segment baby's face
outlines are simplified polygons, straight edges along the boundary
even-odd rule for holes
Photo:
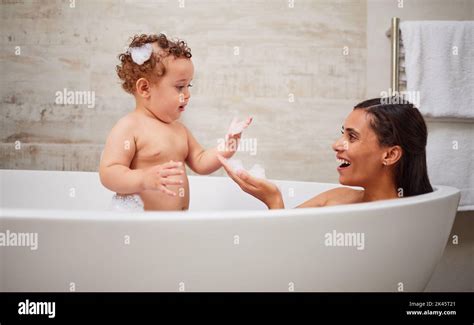
[[[165,75],[161,77],[157,83],[152,85],[151,90],[150,105],[149,109],[162,121],[166,123],[170,123],[178,119],[185,108],[190,98],[190,93],[189,89],[194,73],[194,67],[191,59],[185,58],[177,58],[170,56],[163,60],[166,70]]]

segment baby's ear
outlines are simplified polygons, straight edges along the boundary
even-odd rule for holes
[[[148,80],[144,78],[139,78],[136,82],[135,87],[136,85],[136,93],[140,96],[146,98],[148,98],[150,95],[150,84]]]

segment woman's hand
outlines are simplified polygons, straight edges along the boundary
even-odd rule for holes
[[[234,171],[225,158],[218,153],[217,157],[223,166],[230,178],[234,180],[241,188],[245,192],[253,196],[263,202],[270,209],[284,209],[284,204],[281,194],[278,188],[275,184],[263,179],[261,179],[254,177],[245,171]]]

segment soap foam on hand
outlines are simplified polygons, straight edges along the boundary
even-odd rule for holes
[[[249,174],[257,178],[259,178],[266,179],[265,170],[261,165],[257,164],[254,164],[250,170],[249,169]]]
[[[245,171],[245,169],[241,160],[235,159],[228,159],[227,161],[234,171],[237,172],[242,170]]]
[[[266,179],[265,170],[261,165],[257,164],[253,165],[251,169],[248,172],[245,168],[242,161],[237,159],[228,159],[227,162],[236,173],[239,171],[245,171],[247,172],[254,177]]]

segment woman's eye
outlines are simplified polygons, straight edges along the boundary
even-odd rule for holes
[[[349,136],[350,141],[352,141],[356,140],[356,137],[351,134]]]

